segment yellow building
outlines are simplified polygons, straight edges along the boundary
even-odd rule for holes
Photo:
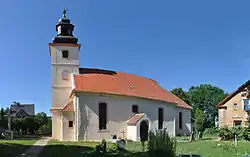
[[[247,123],[249,115],[250,109],[249,96],[250,80],[248,81],[242,85],[240,87],[230,94],[218,104],[216,106],[218,110],[219,118],[218,126],[221,127],[226,126],[231,127],[238,126],[243,127],[247,126],[248,123]]]

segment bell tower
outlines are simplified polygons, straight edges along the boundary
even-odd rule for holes
[[[66,9],[64,9],[62,16],[59,20],[56,26],[56,30],[57,34],[49,45],[51,59],[52,93],[52,106],[51,110],[52,114],[52,137],[55,139],[61,139],[62,137],[60,132],[61,124],[60,120],[61,115],[61,111],[68,103],[71,92],[73,88],[73,79],[72,74],[79,74],[79,60],[80,44],[78,44],[78,39],[73,35],[74,27],[70,20],[66,16]]]

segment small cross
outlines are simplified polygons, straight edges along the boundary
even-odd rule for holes
[[[66,14],[67,10],[65,7],[63,10],[63,18],[66,18]]]
[[[125,138],[124,135],[126,132],[125,133],[124,128],[121,133],[123,134],[123,140]]]

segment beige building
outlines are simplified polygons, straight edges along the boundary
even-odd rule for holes
[[[240,87],[230,94],[218,104],[216,106],[218,110],[219,117],[218,126],[220,127],[227,126],[232,127],[236,126],[243,127],[247,126],[247,123],[249,115],[250,107],[248,95],[248,90],[250,83],[250,81],[247,81],[247,82],[240,86]]]
[[[84,68],[79,68],[79,60],[80,44],[78,44],[78,39],[73,36],[74,27],[66,17],[65,12],[56,26],[57,35],[49,45],[52,68],[52,106],[51,110],[52,116],[52,135],[53,139],[74,141],[83,140],[101,140],[104,138],[109,139],[118,137],[135,141],[140,140],[140,136],[141,132],[148,132],[149,130],[162,129],[166,128],[170,135],[189,135],[191,132],[191,107],[177,97],[161,87],[157,82],[151,79],[131,74],[100,69]]]

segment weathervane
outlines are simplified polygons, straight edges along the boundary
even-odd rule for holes
[[[66,12],[68,11],[65,7],[63,10],[63,18],[66,18]]]

